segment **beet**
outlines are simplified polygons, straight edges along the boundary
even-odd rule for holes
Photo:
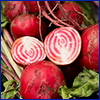
[[[50,32],[46,37],[44,41],[45,52],[49,60],[50,60],[56,64],[59,65],[67,65],[73,63],[76,59],[80,53],[81,49],[81,38],[79,33],[78,32],[78,31],[71,27],[59,27],[61,28],[57,28]]]
[[[66,12],[66,15],[67,17],[64,16],[61,10],[59,9],[56,11],[56,16],[61,19],[62,21],[66,21],[67,23],[76,27],[76,25],[74,23],[72,23],[73,22],[72,20],[73,20],[76,22],[81,26],[83,20],[83,16],[80,14],[79,13],[82,13],[83,14],[83,12],[82,9],[76,3],[69,1],[62,4],[63,9],[63,7],[65,12]],[[79,13],[78,12],[79,12]]]
[[[62,86],[66,85],[65,80],[65,79],[62,72],[59,67],[58,67],[54,64],[49,61],[38,61],[40,62],[36,62],[27,66],[22,73],[21,78],[21,89],[20,87],[21,94],[23,99],[59,99],[60,97],[58,93],[58,89],[62,84]]]
[[[37,6],[37,1],[23,1],[28,11],[34,14],[34,13],[38,13],[39,11],[38,4]],[[46,8],[43,1],[39,1],[41,2],[39,3],[41,6],[42,10],[46,9]]]
[[[23,1],[28,11],[34,14],[34,13],[38,13],[39,11],[39,10],[38,6],[37,1]],[[43,1],[39,1],[39,3],[41,7],[41,11],[47,10],[46,9],[46,7],[44,2]],[[55,1],[49,1],[50,6],[51,8],[57,3]]]
[[[22,67],[26,67],[25,66],[30,64],[34,62],[44,60],[46,57],[43,46],[43,43],[37,39],[33,37],[27,36],[26,36],[16,39],[12,45],[11,50],[11,54],[14,61],[20,65],[22,65]]]
[[[95,70],[95,71],[99,72],[99,24],[95,24],[90,26],[89,26],[83,31],[82,36],[81,34],[83,44],[82,45],[82,51],[80,59],[79,58],[80,65],[83,69],[84,65],[86,67],[89,69]]]
[[[20,37],[23,36],[33,36],[39,38],[40,38],[39,31],[39,20],[36,15],[30,14],[23,14],[15,18],[12,22],[10,28],[11,26],[11,32],[13,36],[15,39]],[[41,28],[42,34],[43,36],[46,32],[46,23],[42,20],[41,24]]]
[[[5,11],[5,15],[6,15],[10,22],[13,21],[14,18],[22,14],[27,12],[26,9],[26,8],[22,1],[7,1],[7,3],[6,3],[4,11]]]

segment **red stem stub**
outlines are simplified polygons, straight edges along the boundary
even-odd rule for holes
[[[45,59],[46,57],[43,47],[43,43],[37,39],[33,37],[29,36],[25,36],[17,39],[16,40],[13,44],[11,48],[11,54],[15,62],[18,62],[16,63],[26,66],[24,65],[29,65],[29,64],[37,61],[41,61]]]
[[[70,27],[62,27],[58,28],[49,33],[46,37],[44,41],[45,52],[47,56],[49,59],[50,60],[56,64],[59,65],[66,65],[70,64],[74,61],[75,61],[79,54],[80,54],[81,48],[81,38],[78,32],[78,30],[77,32],[74,28]]]

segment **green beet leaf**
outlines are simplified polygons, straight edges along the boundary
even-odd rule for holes
[[[99,74],[94,71],[90,70],[89,70],[84,67],[83,72],[80,72],[79,74],[74,80],[72,88],[68,89],[67,86],[61,86],[58,91],[59,95],[64,99],[76,98],[77,96],[77,98],[84,97],[89,97],[90,96],[95,92],[99,91]]]
[[[10,81],[6,81],[3,85],[5,88],[6,89],[2,92],[1,93],[1,99],[9,99],[15,97],[15,96],[17,92],[16,88],[13,86],[12,85],[13,83],[18,84],[16,80],[8,80]]]
[[[1,1],[1,31],[5,26],[6,28],[6,26],[8,22],[7,16],[6,18],[4,11],[6,1],[5,3],[5,1]]]

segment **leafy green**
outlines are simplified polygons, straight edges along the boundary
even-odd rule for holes
[[[1,75],[1,91],[4,91],[4,88],[3,83],[7,81],[6,77],[2,74]]]
[[[8,22],[7,16],[6,18],[4,11],[6,1],[5,3],[5,1],[1,1],[1,31],[2,29],[2,28],[6,26]]]
[[[7,81],[6,77],[2,74],[1,75],[1,82],[3,83]]]
[[[8,21],[5,20],[5,21],[1,23],[1,28],[5,27],[7,25]],[[1,14],[1,16],[2,16],[2,15]],[[2,18],[1,19],[2,21]]]
[[[68,99],[73,97],[72,96],[70,93],[70,89],[67,88],[67,86],[60,86],[60,88],[58,90],[59,95],[64,99]]]
[[[88,97],[95,92],[99,91],[99,74],[93,71],[94,70],[89,70],[84,67],[84,68],[83,72],[80,72],[79,74],[74,80],[72,88],[68,89],[67,86],[61,86],[58,90],[59,95],[64,99],[67,99],[79,97]]]
[[[5,88],[6,89],[2,92],[1,93],[1,98],[3,99],[7,99],[12,98],[16,95],[17,91],[16,88],[11,84],[16,83],[18,86],[18,82],[15,80],[8,80],[10,81],[6,81],[3,85]]]

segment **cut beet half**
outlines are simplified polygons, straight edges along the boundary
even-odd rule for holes
[[[44,42],[45,52],[47,56],[49,59],[50,60],[56,64],[59,65],[66,65],[70,64],[75,61],[79,54],[80,54],[81,48],[81,38],[79,33],[74,28],[70,27],[60,27],[62,28],[58,28],[49,33],[46,37]]]
[[[26,36],[16,39],[11,48],[11,53],[12,57],[16,63],[20,64],[21,65],[25,65],[23,66],[28,65],[29,65],[29,64],[37,61],[41,61],[44,60],[46,56],[44,51],[43,44],[42,42],[37,39],[33,37],[27,36]]]

